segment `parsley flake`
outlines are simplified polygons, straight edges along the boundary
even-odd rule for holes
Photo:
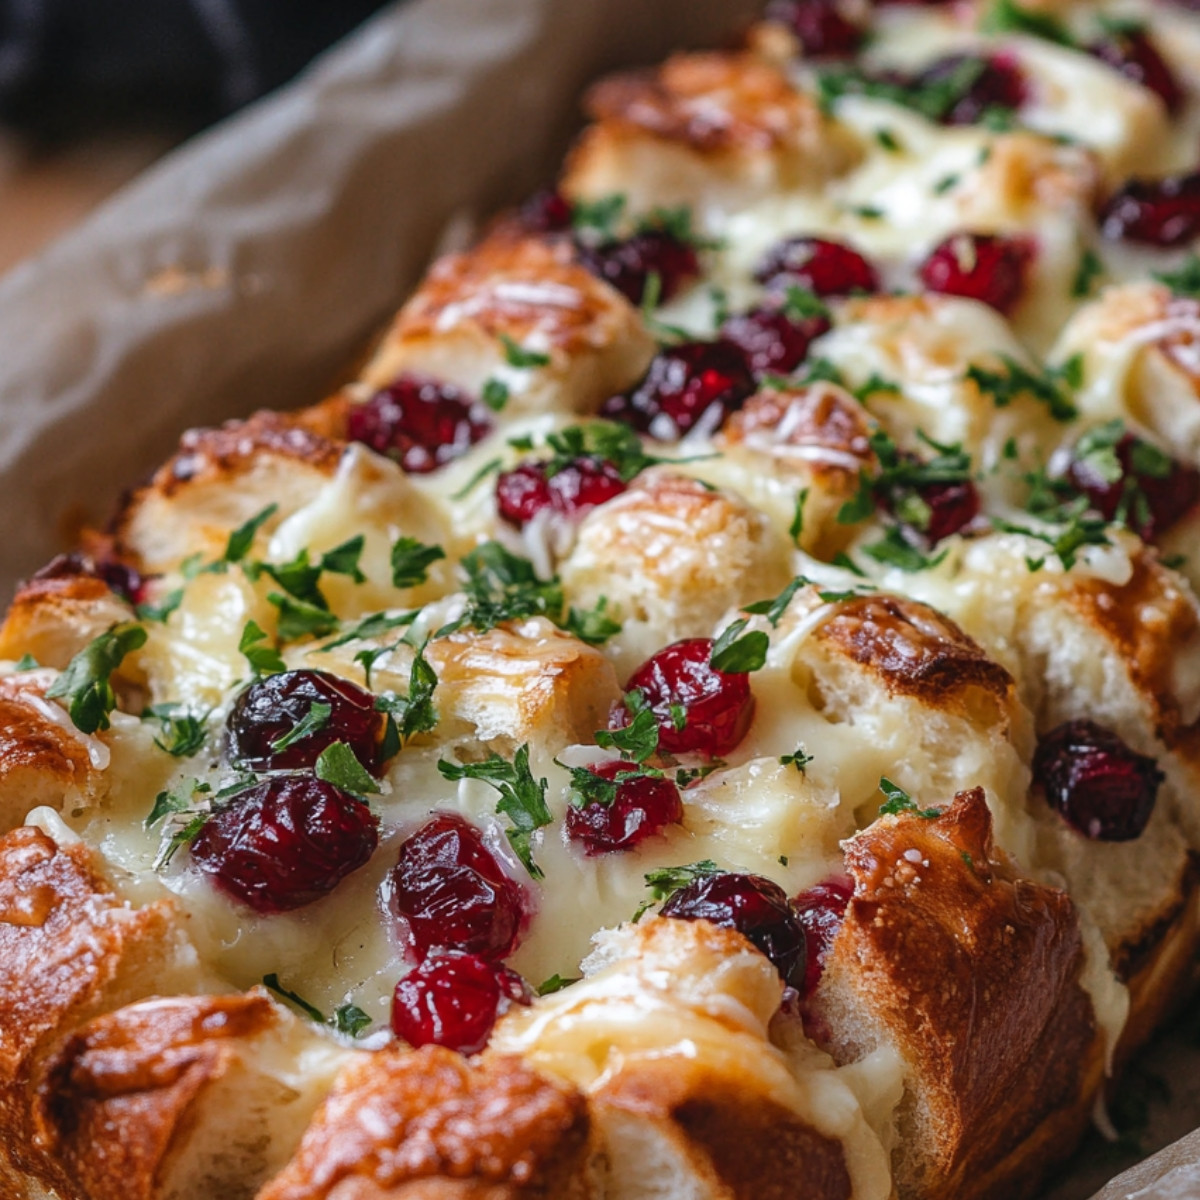
[[[979,28],[988,33],[1016,33],[1030,35],[1069,48],[1075,44],[1065,25],[1055,17],[1048,13],[1023,7],[1014,0],[994,0],[983,17]]]
[[[941,810],[934,808],[920,809],[907,792],[885,777],[880,778],[879,789],[887,799],[879,809],[880,815],[898,815],[904,813],[912,813],[924,819],[932,819],[941,815]]]
[[[1083,299],[1092,295],[1099,280],[1107,273],[1102,259],[1091,247],[1085,247],[1081,253],[1079,261],[1071,286],[1070,293],[1073,298]]]
[[[336,741],[327,746],[318,757],[314,766],[314,774],[320,779],[364,802],[368,794],[379,794],[380,788],[377,782],[365,769],[349,745],[343,741]]]
[[[805,747],[801,743],[793,753],[780,756],[779,763],[784,766],[794,765],[801,775],[806,773],[806,766],[813,761],[813,756],[806,752]]]
[[[412,537],[402,536],[392,545],[391,554],[392,582],[394,587],[401,589],[411,588],[425,583],[428,578],[428,569],[432,563],[446,557],[444,549],[439,545],[427,545]]]
[[[410,672],[408,694],[402,697],[388,691],[380,695],[375,700],[375,709],[386,714],[387,722],[380,757],[385,761],[390,758],[419,733],[431,731],[436,727],[439,719],[437,710],[433,703],[433,696],[439,679],[432,666],[424,656],[424,645],[417,650]]]
[[[510,398],[510,389],[502,380],[491,378],[485,382],[481,394],[481,398],[486,405],[495,412],[501,412],[507,404]]]
[[[1055,373],[1037,374],[1010,356],[1001,354],[1005,370],[999,371],[973,364],[964,377],[975,384],[983,394],[990,396],[997,409],[1006,407],[1021,395],[1028,395],[1046,406],[1051,416],[1061,422],[1071,421],[1078,416],[1078,411],[1066,388],[1079,386],[1082,358],[1072,359]]]
[[[1154,278],[1168,287],[1176,295],[1195,298],[1200,298],[1200,255],[1192,253],[1180,266],[1176,271],[1158,272],[1152,274]]]
[[[181,713],[179,706],[172,704],[160,704],[147,707],[142,714],[142,720],[153,719],[161,723],[161,736],[154,739],[156,745],[170,755],[177,757],[191,757],[204,746],[206,734],[205,722],[207,714],[199,716],[185,711]]]
[[[548,354],[524,348],[506,333],[500,333],[499,338],[503,346],[506,364],[516,369],[532,369],[547,366],[551,360]]]
[[[310,705],[307,713],[292,729],[270,743],[271,752],[278,753],[312,736],[327,726],[332,714],[332,705],[314,700]]]
[[[250,550],[259,531],[278,511],[278,504],[272,503],[237,528],[229,536],[221,562],[229,564],[241,562]]]
[[[650,898],[639,907],[632,920],[636,923],[651,905],[665,901],[678,891],[699,879],[723,873],[714,861],[706,859],[694,863],[658,869],[644,874],[645,887],[650,890]]]
[[[147,639],[146,630],[139,624],[129,622],[115,625],[95,639],[73,657],[66,668],[45,693],[48,699],[62,699],[73,723],[82,733],[90,734],[110,728],[109,715],[116,708],[116,696],[110,680],[128,654],[142,647]]]
[[[747,673],[759,670],[765,665],[769,644],[769,636],[761,630],[742,633],[749,621],[744,618],[735,621],[720,634],[713,646],[709,663],[713,669],[727,673]]]
[[[275,646],[270,644],[267,633],[251,618],[246,624],[240,637],[238,649],[246,658],[255,675],[286,671],[286,665]]]

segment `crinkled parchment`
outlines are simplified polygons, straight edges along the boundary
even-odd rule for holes
[[[289,87],[171,155],[48,251],[0,281],[0,595],[66,545],[81,522],[103,523],[122,491],[168,455],[183,429],[264,408],[290,408],[320,399],[417,281],[449,230],[492,213],[552,177],[579,119],[579,96],[588,81],[609,68],[654,62],[676,47],[716,44],[761,8],[759,0],[416,0],[379,16]],[[1153,1087],[1146,1147],[1162,1145],[1200,1123],[1200,1056],[1177,1035],[1159,1040],[1129,1086]],[[1106,1187],[1095,1200],[1200,1198],[1200,1132]],[[1082,1200],[1127,1162],[1095,1136],[1047,1200]]]

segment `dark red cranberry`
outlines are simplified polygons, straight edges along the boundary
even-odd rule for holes
[[[274,914],[302,907],[328,895],[344,878],[367,862],[377,846],[379,821],[366,805],[313,775],[280,775],[264,779],[215,811],[191,844],[191,859],[198,868],[209,875],[221,889],[260,914]]]
[[[701,877],[674,893],[661,908],[661,916],[687,920],[705,919],[717,925],[736,930],[748,939],[775,965],[786,984],[799,988],[803,984],[806,973],[806,941],[804,925],[782,888],[766,878],[750,874],[722,873]]]
[[[495,961],[509,955],[515,947],[526,911],[524,890],[503,871],[476,828],[458,814],[437,814],[402,844],[396,864],[386,877],[382,889],[382,902],[398,923],[412,957],[422,960],[435,948],[460,950]]]
[[[1143,29],[1132,28],[1127,30],[1111,32],[1088,47],[1088,52],[1115,69],[1127,79],[1148,89],[1158,95],[1169,113],[1177,112],[1185,97],[1174,74]]]
[[[496,485],[497,511],[501,518],[519,529],[546,508],[567,519],[579,519],[593,508],[626,491],[626,485],[616,467],[611,462],[590,456],[575,459],[553,474],[547,474],[547,463],[534,461],[526,462],[498,477]]]
[[[1125,523],[1147,542],[1165,532],[1195,506],[1200,497],[1200,473],[1152,448],[1130,433],[1125,433],[1113,447],[1122,474],[1116,479],[1106,479],[1086,456],[1072,462],[1068,472],[1071,482],[1087,495],[1092,506],[1108,520],[1113,520],[1120,512]]]
[[[1091,839],[1105,841],[1129,841],[1141,835],[1151,816],[1163,776],[1153,759],[1136,753],[1115,733],[1091,721],[1082,719],[1063,723],[1042,737],[1033,760],[1033,781],[1042,786],[1048,803],[1073,827]]]
[[[709,665],[714,642],[710,639],[687,639],[668,646],[643,663],[630,678],[626,689],[639,691],[659,722],[659,749],[670,754],[697,752],[719,758],[735,748],[745,736],[753,719],[754,701],[747,673],[725,673]],[[627,725],[632,716],[622,705],[613,713],[616,727]]]
[[[111,557],[96,559],[79,551],[56,556],[32,576],[32,580],[41,580],[87,576],[101,580],[116,595],[130,604],[140,604],[145,598],[146,581],[135,567]]]
[[[1035,251],[1034,243],[1028,237],[965,233],[957,233],[938,244],[920,267],[920,277],[926,288],[932,292],[968,298],[986,303],[1003,314],[1008,314],[1021,298],[1025,288],[1027,270]]]
[[[561,232],[571,228],[572,220],[572,211],[570,203],[561,193],[554,189],[542,189],[529,198],[520,208],[519,217],[521,224],[531,232],[542,233]]]
[[[453,385],[424,376],[405,373],[365,403],[352,406],[349,411],[347,437],[395,460],[409,473],[427,473],[460,456],[492,430],[492,423],[487,408]]]
[[[480,1052],[487,1043],[498,1016],[514,1003],[530,1004],[530,993],[518,975],[477,956],[455,951],[424,960],[398,983],[394,992],[391,1019],[393,1031],[413,1047],[435,1044],[469,1055]]]
[[[602,416],[628,425],[659,440],[668,441],[679,438],[698,425],[714,430],[756,390],[754,377],[741,350],[730,342],[718,340],[713,342],[691,342],[665,347],[656,355],[643,379],[627,392],[609,398],[601,408]]]
[[[666,302],[700,274],[699,258],[694,247],[664,229],[648,229],[634,234],[626,239],[608,241],[595,245],[582,241],[578,247],[579,260],[588,270],[614,287],[634,304],[640,304],[644,299],[650,274],[655,274],[659,281],[659,299]]]
[[[765,11],[765,18],[784,25],[795,34],[807,57],[846,57],[856,52],[865,38],[863,26],[850,20],[843,14],[835,0],[771,0]]]
[[[1101,228],[1104,236],[1163,247],[1176,246],[1190,241],[1200,233],[1200,172],[1152,180],[1136,179],[1130,181],[1110,198],[1100,214]]]
[[[957,125],[977,124],[992,110],[1017,110],[1027,100],[1028,92],[1025,76],[1012,56],[1004,54],[985,56],[954,54],[938,59],[910,81],[913,88],[927,95],[939,87],[948,89],[946,108],[935,118],[944,124]]]
[[[763,305],[727,319],[721,329],[721,338],[741,349],[751,369],[758,374],[785,374],[794,371],[806,358],[812,341],[830,330],[831,324],[827,317],[819,316],[796,319],[789,315],[785,307],[777,305]]]
[[[631,849],[668,826],[682,821],[683,809],[678,787],[670,778],[636,775],[617,784],[615,801],[608,805],[593,801],[582,806],[569,806],[566,816],[566,832],[572,840],[582,843],[588,855]],[[613,782],[621,774],[636,773],[635,764],[617,761],[594,764],[588,769],[602,778]]]
[[[378,743],[383,727],[383,715],[375,710],[373,696],[352,682],[328,672],[304,669],[273,674],[254,682],[241,692],[226,722],[226,756],[232,763],[258,770],[289,770],[313,766],[322,752],[334,742],[345,742],[368,772],[377,769]],[[317,703],[331,708],[327,721],[308,734],[277,750],[274,744],[290,739]]]
[[[810,996],[819,984],[830,947],[843,922],[853,890],[853,883],[847,878],[841,877],[826,880],[799,894],[792,903],[806,932],[807,962],[804,978],[800,990],[802,998]]]
[[[931,546],[968,526],[979,515],[981,504],[978,490],[971,480],[924,484],[883,498],[880,506],[893,515],[905,526],[918,534]],[[924,520],[918,523],[906,519],[905,496],[914,496],[920,500]]]
[[[862,255],[846,244],[826,239],[809,237],[793,237],[776,244],[766,255],[755,272],[756,281],[778,290],[790,285],[806,288],[819,296],[835,296],[878,292],[880,284],[876,270]]]

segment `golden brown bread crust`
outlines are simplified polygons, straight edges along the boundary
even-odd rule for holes
[[[361,1200],[446,1197],[461,1200],[506,1200],[517,1197],[573,1198],[586,1196],[590,1149],[590,1121],[584,1097],[568,1085],[542,1077],[514,1057],[502,1056],[471,1063],[452,1052],[433,1045],[414,1052],[394,1045],[344,1074],[311,1125],[293,1161],[259,1194],[259,1200]]]
[[[38,829],[22,827],[0,837],[0,995],[4,996],[5,1018],[0,1024],[0,1182],[24,1179],[26,1173],[61,1184],[61,1168],[35,1148],[32,1137],[30,1081],[48,1041],[67,1032],[94,1014],[129,998],[121,995],[122,975],[134,966],[152,975],[159,963],[164,984],[169,985],[168,967],[174,951],[173,912],[166,903],[134,911],[125,906],[91,868],[91,852],[81,845],[62,848]]]
[[[833,944],[818,998],[828,989],[846,989],[899,1049],[907,1065],[911,1101],[901,1120],[901,1145],[920,1146],[920,1154],[900,1158],[897,1182],[902,1195],[976,1197],[1019,1194],[1020,1188],[1007,1169],[993,1191],[987,1173],[1021,1147],[1044,1121],[1085,1111],[1098,1048],[1091,1002],[1080,984],[1083,950],[1077,915],[1067,894],[1017,877],[1009,864],[993,855],[990,816],[981,790],[959,794],[951,806],[932,819],[913,813],[883,818],[846,843],[846,864],[856,887],[843,924]]]
[[[228,1069],[231,1057],[230,1042],[267,1029],[275,1019],[274,1004],[260,991],[239,995],[151,1000],[99,1017],[66,1040],[50,1057],[36,1080],[33,1131],[36,1148],[55,1163],[73,1189],[90,1200],[153,1200],[161,1167],[198,1094]]]

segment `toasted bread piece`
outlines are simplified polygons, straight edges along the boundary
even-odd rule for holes
[[[361,1056],[280,1007],[261,989],[238,995],[147,1000],[98,1017],[66,1039],[41,1066],[35,1081],[34,1146],[57,1165],[70,1187],[95,1200],[249,1200],[263,1182],[284,1165],[339,1069]]]
[[[602,1195],[596,1184],[593,1140],[588,1107],[582,1095],[568,1084],[545,1077],[515,1057],[499,1055],[471,1063],[454,1053],[432,1045],[414,1052],[397,1045],[347,1070],[329,1095],[290,1164],[258,1194],[258,1200],[515,1200],[526,1197],[548,1200],[584,1200]]]

